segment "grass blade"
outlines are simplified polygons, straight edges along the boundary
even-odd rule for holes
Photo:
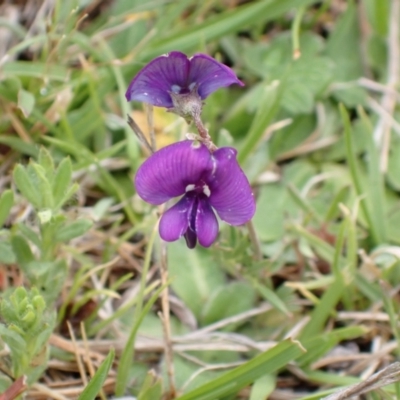
[[[178,398],[178,400],[214,400],[221,397],[236,393],[241,389],[255,381],[262,376],[272,373],[285,366],[290,361],[296,359],[302,355],[304,351],[299,342],[287,339],[242,365],[232,370],[210,382]]]
[[[94,400],[100,391],[107,377],[109,371],[112,365],[114,359],[115,351],[112,349],[100,366],[93,377],[83,391],[77,400]]]

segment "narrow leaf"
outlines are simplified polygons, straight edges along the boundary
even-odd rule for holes
[[[41,208],[41,195],[38,188],[33,180],[29,175],[26,169],[19,163],[14,169],[13,174],[13,178],[16,185],[18,189],[27,200],[36,208]]]
[[[33,94],[23,89],[20,89],[18,93],[18,107],[22,112],[26,119],[30,115],[34,107],[35,103],[35,98]]]
[[[39,152],[38,161],[38,162],[44,170],[46,174],[47,177],[52,177],[54,173],[54,164],[53,159],[50,153],[45,147],[41,147]]]
[[[115,351],[112,349],[100,366],[91,380],[85,388],[77,400],[94,400],[100,391],[107,377],[109,371],[112,365],[114,359]]]
[[[238,158],[239,163],[243,163],[257,146],[262,138],[266,129],[271,123],[279,108],[281,94],[282,92],[282,83],[273,82],[272,84],[266,85],[263,89],[263,91],[255,117],[249,131],[246,136],[244,143],[239,151]]]
[[[0,227],[2,227],[8,217],[10,212],[13,205],[14,199],[13,192],[9,189],[10,190],[5,190],[0,197]]]
[[[27,241],[21,236],[19,235],[14,235],[11,239],[11,244],[15,255],[16,255],[18,263],[22,266],[25,266],[31,262],[35,260],[35,259]]]
[[[37,187],[41,194],[42,200],[41,208],[53,209],[54,202],[53,197],[51,186],[49,181],[46,175],[45,169],[40,165],[36,163],[32,163],[31,165],[36,174],[37,178]]]
[[[189,392],[178,398],[178,400],[214,400],[232,394],[236,393],[246,386],[250,384],[266,374],[270,374],[285,366],[289,362],[296,359],[302,355],[304,350],[299,343],[290,339],[287,339],[242,365],[220,376],[212,381]]]
[[[71,181],[72,173],[72,166],[70,158],[64,158],[58,166],[54,176],[53,189],[53,193],[55,205],[55,209],[62,207],[63,203],[69,199],[65,196],[68,194],[68,189]]]
[[[91,220],[85,219],[80,219],[75,221],[74,221],[65,227],[56,232],[54,239],[55,242],[67,242],[72,239],[80,236],[87,232],[93,224]]]
[[[340,107],[340,111],[344,125],[344,133],[345,139],[347,160],[348,162],[351,175],[356,192],[358,196],[362,197],[365,195],[365,191],[362,185],[361,176],[355,155],[353,140],[353,134],[349,116],[347,111],[341,103]],[[365,200],[362,200],[360,204],[362,210],[369,226],[372,238],[375,244],[383,243],[382,242],[379,232],[376,231],[373,223],[370,211]]]

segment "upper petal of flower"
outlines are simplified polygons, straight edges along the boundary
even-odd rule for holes
[[[232,225],[240,225],[250,220],[253,216],[255,212],[255,203],[252,191],[249,183],[245,175],[237,162],[236,157],[237,151],[233,148],[227,147],[223,147],[213,153],[214,165],[214,169],[207,179],[211,194],[209,198],[210,204],[214,207],[221,219]]]
[[[212,167],[212,161],[210,153],[206,146],[197,142],[186,140],[165,147],[155,153],[146,160],[138,170],[135,179],[135,185],[137,192],[141,198],[149,203],[156,205],[161,204],[174,197],[184,194],[188,186],[197,184],[202,176],[204,176]]]
[[[171,242],[176,240],[183,236],[187,230],[189,225],[189,217],[191,214],[193,206],[195,202],[193,198],[185,195],[181,200],[172,207],[165,212],[163,214],[160,221],[159,228],[159,232],[162,239],[168,242]]]
[[[143,68],[135,77],[131,82],[126,93],[126,97],[128,101],[134,100],[148,103],[157,106],[170,108],[173,107],[172,99],[168,93],[172,91],[178,93],[180,88],[186,88],[190,66],[190,62],[185,54],[175,51],[156,58]]]
[[[218,234],[218,222],[216,217],[209,203],[208,198],[204,195],[200,195],[198,198],[198,202],[196,211],[195,222],[195,229],[199,243],[204,247],[209,247],[215,240]]]
[[[204,54],[195,54],[190,60],[190,69],[188,81],[189,88],[195,82],[198,86],[198,92],[201,98],[204,99],[212,93],[221,87],[225,87],[235,83],[244,86],[244,84],[238,79],[233,70],[209,56]]]

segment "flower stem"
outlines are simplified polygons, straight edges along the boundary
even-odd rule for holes
[[[170,313],[168,283],[168,272],[167,249],[167,243],[162,240],[161,243],[161,254],[160,267],[161,283],[165,288],[162,293],[162,313],[159,314],[162,322],[164,334],[165,348],[165,360],[169,383],[169,398],[172,399],[176,397],[175,379],[173,359],[173,354],[171,336]]]
[[[198,115],[197,113],[193,115],[193,121],[197,129],[202,142],[203,143],[204,143],[211,153],[217,150],[217,146],[213,143],[211,138],[206,127],[204,126],[199,113]]]
[[[255,257],[257,261],[261,261],[263,257],[260,244],[255,230],[254,225],[252,220],[251,220],[247,222],[247,226],[249,233],[250,241],[252,242],[254,250]]]

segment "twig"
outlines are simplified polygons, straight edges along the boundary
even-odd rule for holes
[[[149,132],[150,141],[153,152],[155,152],[157,147],[156,142],[154,126],[153,110],[153,106],[150,104],[145,104],[146,113]]]
[[[396,96],[396,101],[400,103],[400,94],[393,88],[388,87],[382,84],[375,81],[369,79],[365,77],[362,77],[357,80],[357,84],[360,86],[372,91],[380,93],[390,93],[395,96]]]
[[[400,68],[399,35],[399,28],[398,23],[400,16],[400,0],[392,0],[389,21],[388,48],[388,73],[387,88],[395,89],[397,85]],[[383,173],[387,171],[388,161],[388,155],[390,144],[390,133],[391,123],[387,117],[381,116],[374,130],[374,138],[375,142],[380,149],[381,154],[380,159],[380,169]],[[392,92],[388,91],[383,96],[381,102],[382,108],[392,116],[396,105],[396,97]]]
[[[367,97],[367,103],[371,110],[375,112],[380,118],[386,120],[386,121],[389,126],[389,128],[392,128],[394,132],[400,136],[400,123],[396,121],[396,120],[392,114],[387,111],[384,107],[371,97]]]
[[[82,381],[85,387],[86,386],[88,382],[87,378],[83,363],[80,355],[78,349],[73,329],[70,322],[66,320],[71,340],[75,350],[75,356],[78,367]]]
[[[358,396],[365,393],[384,386],[400,381],[400,363],[397,362],[390,365],[384,369],[373,375],[369,378],[364,381],[357,384],[351,386],[336,393],[323,398],[323,400],[342,400],[349,399],[353,396]]]
[[[234,323],[240,322],[249,318],[266,312],[271,310],[272,306],[269,304],[264,304],[259,307],[221,320],[215,323],[209,325],[199,330],[187,334],[182,336],[181,338],[191,338],[201,336],[207,333],[215,331],[228,325]]]
[[[13,400],[15,399],[26,390],[27,386],[26,385],[26,376],[22,376],[17,379],[12,383],[10,387],[6,389],[6,391],[1,394],[0,395],[0,400]]]
[[[52,389],[43,384],[37,383],[36,383],[32,385],[32,389],[33,389],[37,390],[39,394],[41,399],[46,398],[50,398],[56,400],[69,400],[69,397],[64,396],[66,395],[61,394],[59,389],[55,390]],[[34,397],[36,396],[32,396],[32,391],[30,391],[29,396],[30,394],[30,398]],[[79,395],[82,391],[83,390],[79,388]]]
[[[86,332],[84,323],[82,322],[81,321],[80,327],[82,338],[84,345],[85,352],[84,357],[83,357],[89,371],[91,378],[93,378],[95,374],[95,370],[92,361],[90,357],[89,348]],[[107,400],[106,396],[102,388],[101,387],[99,394],[100,398],[103,400]]]
[[[136,123],[130,115],[127,115],[127,123],[138,138],[141,143],[143,144],[150,154],[154,153],[152,146],[150,145],[145,136],[138,125]]]

